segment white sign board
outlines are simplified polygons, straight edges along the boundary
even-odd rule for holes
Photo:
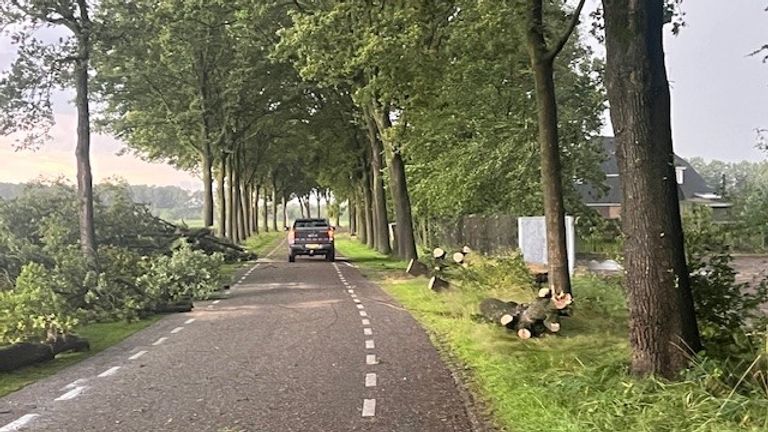
[[[526,262],[541,264],[548,264],[545,220],[543,216],[537,216],[535,217],[522,217],[518,218],[518,241],[520,249]],[[572,216],[565,216],[566,234],[566,240],[569,272],[572,276],[574,270],[575,254],[575,243],[574,220]]]

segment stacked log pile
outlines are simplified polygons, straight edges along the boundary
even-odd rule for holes
[[[447,279],[447,275],[452,269],[462,267],[466,268],[467,264],[466,259],[471,250],[468,246],[464,246],[461,251],[453,253],[450,260],[447,259],[449,253],[441,248],[435,248],[432,252],[431,260],[427,263],[414,259],[410,261],[405,272],[414,277],[425,276],[429,276],[428,288],[437,292],[450,288],[450,283]]]
[[[493,298],[484,299],[480,304],[480,312],[488,321],[493,322],[517,332],[518,338],[527,339],[549,333],[556,333],[560,331],[560,317],[569,315],[569,306],[572,302],[572,296],[568,294],[552,295],[549,289],[544,288],[539,291],[539,297],[530,304],[511,302],[507,302]]]
[[[569,307],[574,301],[570,293],[554,293],[548,288],[543,287],[548,281],[548,268],[544,265],[525,263],[533,281],[539,288],[536,299],[530,303],[520,303],[492,298],[485,299],[479,304],[480,311],[485,319],[516,332],[519,338],[526,339],[560,331],[560,317],[571,315]],[[434,249],[431,256],[426,261],[411,260],[405,272],[415,277],[429,276],[428,288],[438,293],[451,287],[450,280],[452,276],[482,284],[485,282],[482,278],[477,278],[478,274],[471,269],[471,248],[464,246],[462,250],[451,254],[441,248]]]

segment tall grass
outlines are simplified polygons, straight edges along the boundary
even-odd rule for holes
[[[425,279],[405,277],[404,264],[372,252],[358,243],[340,239],[336,245],[342,253],[358,263],[362,270],[409,310],[432,335],[434,341],[452,354],[471,372],[473,389],[486,401],[493,418],[508,431],[720,431],[768,431],[768,395],[752,392],[733,391],[714,360],[700,361],[678,381],[670,382],[652,378],[639,379],[630,375],[628,369],[630,356],[625,296],[618,279],[580,277],[574,278],[574,316],[564,319],[561,334],[525,341],[500,327],[477,320],[477,305],[480,299],[490,295],[505,299],[523,300],[532,293],[526,281],[501,280],[496,285],[455,287],[446,293],[436,294],[427,289]],[[504,272],[491,262],[486,272]]]

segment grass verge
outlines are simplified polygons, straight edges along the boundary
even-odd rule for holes
[[[494,325],[478,322],[475,318],[478,299],[488,296],[518,300],[522,293],[517,287],[505,286],[489,287],[484,293],[454,287],[447,293],[435,294],[426,288],[426,279],[409,277],[404,273],[405,263],[373,252],[353,239],[339,238],[336,243],[338,250],[358,264],[365,275],[377,283],[404,306],[430,333],[435,342],[459,361],[470,372],[472,389],[486,404],[497,423],[507,431],[691,431],[768,431],[768,406],[765,399],[753,399],[711,390],[716,377],[695,368],[683,380],[672,383],[651,378],[637,379],[628,375],[629,349],[627,339],[627,315],[623,293],[618,281],[593,277],[578,277],[573,280],[576,299],[574,316],[566,319],[560,334],[522,342],[514,334]]]
[[[261,259],[269,253],[277,246],[277,244],[285,238],[287,234],[282,231],[271,231],[269,232],[262,232],[256,235],[250,237],[245,241],[244,245],[246,249],[257,254]]]
[[[0,397],[16,391],[38,380],[52,375],[66,367],[83,360],[119,342],[138,331],[147,327],[160,319],[160,314],[140,321],[128,323],[124,322],[100,323],[94,323],[81,326],[76,329],[76,333],[90,342],[91,349],[89,352],[60,354],[53,361],[20,369],[12,372],[0,373]]]

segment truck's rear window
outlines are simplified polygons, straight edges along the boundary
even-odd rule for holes
[[[327,227],[329,226],[327,222],[323,220],[298,220],[294,223],[296,228],[316,228]]]

